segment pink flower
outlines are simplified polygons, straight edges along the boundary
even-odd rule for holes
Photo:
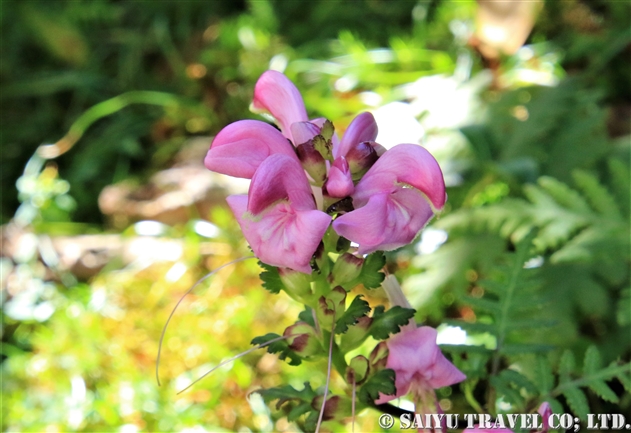
[[[396,395],[381,395],[375,403],[382,404],[411,393],[414,395],[417,406],[416,411],[425,413],[436,412],[430,408],[435,407],[435,402],[428,401],[430,397],[435,399],[433,390],[463,381],[467,377],[451,363],[442,353],[436,342],[437,331],[430,327],[425,326],[416,328],[405,327],[402,331],[392,336],[386,341],[389,351],[386,367],[395,370],[395,379]]]
[[[385,152],[360,180],[352,197],[355,210],[338,217],[333,223],[334,230],[342,236],[358,244],[360,254],[365,254],[380,250],[393,250],[411,242],[437,211],[442,209],[446,200],[444,180],[438,163],[429,152],[420,146],[412,144],[400,144]]]
[[[285,267],[311,274],[310,261],[331,221],[331,216],[321,211],[317,210],[309,183],[302,168],[298,162],[290,157],[282,154],[275,154],[264,160],[255,172],[247,195],[230,196],[227,199],[249,244],[258,258],[265,263],[275,266]]]

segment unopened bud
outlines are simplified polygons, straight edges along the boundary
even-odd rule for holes
[[[313,140],[309,140],[308,142],[298,145],[296,149],[300,161],[303,168],[311,177],[315,181],[316,185],[321,186],[325,181],[327,174],[327,170],[325,161],[320,152],[315,149],[313,144]]]
[[[354,325],[349,326],[347,332],[341,335],[340,345],[340,349],[345,353],[360,346],[369,334],[368,332],[373,320],[371,317],[365,316],[361,316]]]
[[[357,385],[361,385],[367,378],[369,374],[370,370],[369,360],[363,355],[358,355],[352,359],[347,368],[346,373],[346,379],[347,383],[353,383],[353,382]]]
[[[323,421],[337,420],[341,420],[347,417],[350,412],[351,414],[352,407],[351,402],[349,399],[338,396],[331,396],[326,401],[322,417]],[[315,411],[320,411],[324,397],[320,395],[312,400],[311,406]]]
[[[386,366],[389,352],[389,350],[385,341],[382,341],[375,347],[369,356],[370,365],[373,371],[383,370]]]
[[[283,335],[287,337],[288,335],[287,343],[292,350],[302,357],[307,357],[315,355],[319,353],[325,353],[314,328],[305,322],[298,322],[286,328],[286,329]]]
[[[344,284],[350,282],[359,276],[365,259],[360,258],[348,253],[344,253],[337,258],[332,271],[334,279],[334,284]]]
[[[347,292],[340,286],[336,286],[329,294],[320,297],[316,308],[316,315],[322,328],[327,329],[331,329],[333,325],[333,319],[339,319],[345,310],[345,304]]]
[[[346,155],[346,159],[349,165],[353,180],[359,180],[372,166],[377,161],[378,157],[377,153],[373,144],[373,142],[360,142],[351,148]]]
[[[281,281],[283,284],[286,292],[293,298],[300,301],[306,296],[312,295],[311,288],[311,276],[307,274],[287,268],[279,267],[278,270]]]

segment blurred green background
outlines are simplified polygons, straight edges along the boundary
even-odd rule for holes
[[[2,1],[0,8],[2,26],[0,76],[2,211],[2,425],[4,431],[210,431],[296,431],[297,427],[274,415],[251,390],[283,383],[323,385],[326,365],[289,367],[275,356],[256,351],[214,373],[181,396],[175,393],[218,362],[249,348],[252,337],[281,330],[293,322],[301,307],[282,294],[274,296],[261,288],[255,261],[244,261],[219,271],[184,300],[167,331],[161,366],[162,387],[156,385],[154,370],[161,329],[177,300],[205,273],[250,252],[224,203],[224,196],[248,186],[207,172],[201,163],[213,135],[232,120],[258,117],[248,111],[256,78],[268,68],[282,70],[299,86],[310,114],[330,118],[340,132],[359,111],[371,110],[378,120],[382,145],[421,141],[440,161],[448,185],[449,205],[416,244],[388,255],[388,268],[398,275],[418,311],[417,320],[436,327],[449,318],[484,322],[485,316],[461,302],[462,296],[482,297],[477,281],[493,274],[517,241],[533,230],[538,280],[549,301],[539,315],[556,323],[534,337],[554,348],[548,356],[554,364],[563,348],[582,356],[587,346],[596,344],[605,363],[631,357],[631,315],[629,275],[629,177],[631,98],[631,5],[609,0],[516,3],[506,8],[470,1],[389,1],[381,0],[288,2],[278,1]],[[591,413],[631,413],[631,399],[618,383],[613,385],[618,400],[607,403],[588,393]],[[473,412],[456,386],[442,397],[451,412]],[[361,413],[356,431],[376,431],[376,413]],[[378,290],[370,295],[385,302]]]

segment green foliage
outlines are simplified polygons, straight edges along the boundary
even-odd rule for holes
[[[261,395],[266,403],[270,403],[277,400],[276,409],[282,409],[286,412],[288,421],[292,422],[297,420],[303,415],[313,411],[312,406],[312,402],[318,394],[312,389],[309,382],[305,382],[303,390],[298,390],[288,385],[254,391]]]
[[[369,335],[378,340],[384,340],[388,338],[390,334],[395,334],[399,332],[401,327],[406,325],[414,316],[416,310],[404,308],[399,306],[395,306],[384,312],[384,306],[376,306],[372,315],[373,320],[369,329]]]
[[[288,363],[295,366],[300,365],[302,361],[301,357],[290,348],[286,340],[278,340],[266,346],[268,353],[278,354],[279,359],[284,360],[288,358]],[[260,345],[281,337],[277,334],[273,333],[269,333],[263,336],[257,337],[252,340],[251,344],[256,345]]]
[[[264,263],[260,261],[258,261],[259,266],[264,269],[260,274],[260,278],[262,282],[262,286],[266,289],[273,294],[278,294],[282,290],[284,286],[280,278],[279,272],[277,267],[271,266]]]
[[[585,352],[581,374],[577,370],[575,358],[572,352],[568,350],[564,352],[559,362],[558,371],[558,385],[552,389],[553,379],[548,361],[543,358],[538,359],[539,374],[544,373],[546,378],[538,384],[539,389],[544,399],[549,398],[555,398],[562,395],[566,400],[573,412],[583,420],[587,418],[587,413],[594,413],[584,390],[586,387],[603,400],[615,403],[619,403],[619,397],[607,383],[617,379],[629,390],[629,375],[631,371],[631,364],[627,363],[613,362],[607,367],[602,367],[600,351],[594,346],[590,346]]]
[[[363,300],[361,295],[357,295],[353,300],[336,322],[335,331],[336,334],[345,333],[348,329],[349,326],[355,324],[360,317],[367,315],[371,309],[368,303],[364,300]]]
[[[373,405],[375,400],[379,398],[379,392],[388,395],[394,395],[396,392],[396,388],[394,382],[395,377],[394,370],[390,369],[383,369],[370,377],[360,388],[358,393],[358,397],[361,402],[368,405]]]

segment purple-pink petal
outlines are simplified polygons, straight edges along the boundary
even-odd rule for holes
[[[432,204],[435,210],[441,210],[445,204],[446,198],[445,187],[442,172],[437,162],[431,154],[421,146],[413,144],[398,144],[384,153],[363,177],[356,187],[356,191],[353,197],[360,205],[368,200],[373,195],[386,192],[392,192],[399,185],[409,185],[421,191]]]
[[[291,158],[285,155],[277,154],[268,157],[259,167],[253,177],[249,192],[248,211],[256,215],[279,200],[288,200],[292,203],[292,207],[297,210],[310,210],[316,208],[310,185],[302,167],[296,158]]]
[[[269,155],[279,153],[298,161],[293,148],[284,136],[272,126],[264,122],[253,120],[243,120],[232,123],[221,130],[215,137],[205,158],[204,163],[209,170],[241,178],[251,178],[258,167]]]
[[[364,112],[355,117],[348,127],[338,145],[333,148],[333,154],[334,158],[341,156],[345,156],[353,146],[361,142],[368,141],[374,141],[378,132],[378,128],[375,120],[372,114],[368,112]]]
[[[284,74],[273,70],[269,70],[262,74],[255,86],[254,93],[253,105],[255,109],[264,110],[268,111],[278,122],[282,132],[286,137],[291,139],[291,124],[298,122],[307,121],[308,119],[302,96],[295,86]]]
[[[311,121],[305,121],[303,122],[297,122],[290,125],[291,133],[293,140],[293,144],[296,146],[307,142],[320,133],[322,127],[317,125]]]
[[[397,187],[392,193],[377,193],[369,197],[367,203],[352,211],[337,218],[332,225],[336,233],[360,245],[357,251],[361,254],[367,254],[378,250],[387,251],[396,249],[411,242],[433,216],[433,211],[427,202],[419,192],[410,188]],[[356,204],[355,198],[352,203]]]
[[[252,248],[256,256],[263,262],[273,266],[285,267],[308,274],[312,272],[310,261],[330,223],[331,217],[325,213],[317,210],[295,210],[288,201],[281,201],[274,204],[259,215],[253,215],[247,211],[248,203],[248,196],[228,196],[228,203],[235,215],[246,239]]]
[[[354,186],[348,164],[344,157],[337,157],[329,170],[328,179],[326,183],[326,189],[327,193],[330,197],[343,198],[351,195],[354,190]]]

